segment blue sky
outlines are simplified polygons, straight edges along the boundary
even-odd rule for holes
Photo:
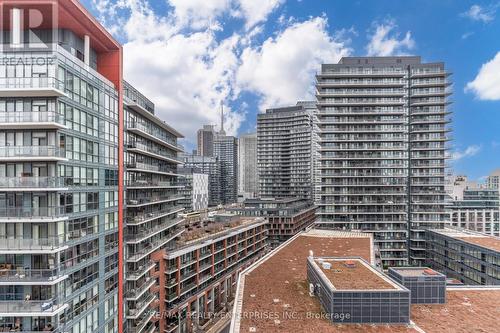
[[[186,150],[193,149],[195,130],[205,123],[218,123],[219,105],[221,99],[226,107],[226,123],[230,133],[235,135],[255,130],[256,114],[267,107],[286,105],[301,99],[312,98],[314,91],[314,74],[322,62],[336,62],[342,56],[409,54],[422,56],[424,61],[443,61],[452,73],[453,91],[451,109],[453,113],[451,150],[455,159],[452,164],[455,173],[463,173],[477,180],[500,166],[500,1],[415,0],[411,1],[385,0],[374,1],[314,0],[80,0],[124,45],[125,77],[155,102],[158,115],[185,133]]]

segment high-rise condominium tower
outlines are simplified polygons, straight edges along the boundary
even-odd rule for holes
[[[180,134],[154,115],[153,104],[122,79],[122,48],[77,0],[27,1],[0,1],[3,31],[0,35],[0,206],[0,311],[1,329],[30,332],[150,332],[159,330],[152,318],[155,311],[146,311],[149,305],[154,308],[160,292],[149,272],[156,266],[150,260],[151,253],[162,248],[183,230],[179,228],[176,177],[177,153],[182,150],[176,141]],[[30,28],[31,24],[41,21],[41,28]],[[127,207],[123,204],[127,190]]]
[[[238,139],[233,136],[228,136],[218,133],[214,140],[214,154],[219,161],[221,166],[220,191],[221,204],[229,204],[237,202],[238,171]]]
[[[300,102],[295,106],[269,109],[264,113],[257,116],[257,135],[258,139],[257,150],[257,160],[259,179],[259,189],[261,197],[273,197],[277,198],[294,197],[312,200],[314,188],[314,170],[316,146],[317,142],[316,138],[317,134],[315,128],[316,106],[314,102]]]
[[[156,305],[152,305],[160,296],[156,282],[151,275],[154,265],[151,264],[152,254],[157,250],[164,248],[184,231],[178,214],[185,209],[181,204],[182,196],[179,192],[177,165],[182,162],[176,155],[183,150],[176,140],[182,135],[154,114],[154,104],[128,83],[124,81],[124,109],[125,131],[124,136],[126,149],[125,154],[126,172],[127,211],[125,224],[126,228],[124,240],[125,246],[125,272],[124,293],[126,305],[126,332],[150,332],[155,329],[155,324],[151,321]]]
[[[423,230],[428,227],[439,228],[445,223],[445,165],[447,156],[448,110],[449,83],[448,76],[443,63],[422,63],[419,57],[350,57],[341,59],[338,64],[323,64],[317,78],[317,96],[319,123],[321,131],[321,191],[318,214],[320,226],[341,229],[354,229],[372,232],[384,265],[422,264],[425,256],[424,251]]]
[[[239,175],[238,194],[246,198],[253,198],[257,196],[258,192],[257,157],[257,133],[251,133],[242,135],[238,138],[238,163]]]
[[[203,128],[199,129],[197,133],[197,153],[199,156],[212,157],[214,156],[214,144],[215,130],[213,125],[204,125]]]

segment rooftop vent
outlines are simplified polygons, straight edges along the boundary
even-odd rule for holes
[[[327,270],[331,269],[331,264],[326,262],[323,262],[322,265],[323,269]]]
[[[423,274],[426,275],[437,275],[438,273],[431,269],[427,268],[425,270],[424,268]]]
[[[355,268],[356,266],[356,265],[355,261],[351,260],[347,260],[346,262],[345,260],[344,266],[348,268]]]

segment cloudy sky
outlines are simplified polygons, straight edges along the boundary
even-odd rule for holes
[[[451,145],[454,171],[479,179],[500,166],[500,1],[415,0],[411,1],[387,0],[372,1],[320,0],[80,0],[124,46],[125,78],[155,102],[157,114],[183,133],[187,150],[192,150],[196,131],[203,124],[218,124],[220,100],[226,105],[226,131],[234,135],[255,131],[256,114],[268,107],[282,106],[314,97],[314,75],[321,63],[336,62],[343,56],[420,54],[424,61],[444,61],[452,74],[453,86],[453,140]]]

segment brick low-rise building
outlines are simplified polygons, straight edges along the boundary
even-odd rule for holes
[[[259,199],[249,199],[245,200],[242,207],[234,208],[230,210],[244,216],[258,216],[267,218],[268,222],[268,229],[271,246],[275,247],[313,224],[316,218],[316,207],[308,200],[296,198],[283,198],[279,199],[269,198],[261,198]]]
[[[153,303],[153,320],[159,321],[160,332],[197,332],[204,331],[210,326],[218,322],[230,308],[235,295],[237,278],[240,272],[265,254],[267,250],[267,239],[266,220],[262,218],[246,218],[234,216],[226,222],[216,222],[205,220],[190,223],[181,237],[177,240],[177,244],[169,249],[159,251],[152,256],[156,266],[154,276],[157,282],[153,290],[157,295],[159,301]]]

